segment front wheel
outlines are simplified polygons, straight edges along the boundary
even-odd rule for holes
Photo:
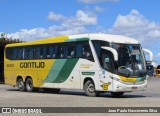
[[[111,92],[112,96],[115,97],[120,97],[125,93],[123,92]]]
[[[84,85],[84,90],[87,96],[91,96],[94,97],[99,95],[100,93],[101,92],[97,92],[95,89],[95,86],[93,82],[90,80],[88,80]]]
[[[26,91],[28,92],[32,92],[34,90],[33,83],[32,79],[30,78],[29,77],[26,81]]]
[[[25,83],[24,83],[22,78],[20,79],[18,79],[17,84],[19,91],[25,91]]]

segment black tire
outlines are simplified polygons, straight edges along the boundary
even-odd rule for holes
[[[21,92],[25,91],[25,83],[24,83],[22,78],[20,78],[19,80],[18,78],[17,84],[19,91],[23,91]]]
[[[60,89],[56,89],[48,88],[43,88],[44,92],[49,93],[59,93],[60,91]]]
[[[112,96],[115,97],[120,97],[125,93],[123,92],[111,92]]]
[[[95,86],[93,82],[90,80],[88,80],[84,85],[84,90],[86,95],[89,96],[94,97],[99,95],[100,93],[101,92],[97,92],[95,89]]]
[[[34,91],[33,82],[31,78],[28,78],[26,81],[26,91],[29,92],[33,92]]]

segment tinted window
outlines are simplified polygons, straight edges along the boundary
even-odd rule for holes
[[[13,58],[14,56],[13,52],[14,54],[14,49],[12,48],[7,48],[6,51],[6,58],[9,59],[15,59]]]
[[[22,60],[22,59],[26,60],[37,59],[55,59],[72,58],[84,58],[93,61],[93,57],[92,54],[88,41],[84,42],[72,42],[56,44],[38,45],[28,46],[18,47],[14,47],[6,48],[6,57],[9,59],[18,60],[16,59]]]
[[[40,58],[40,54],[41,48],[38,46],[34,46],[33,49],[33,59],[39,59]]]
[[[84,42],[77,42],[76,47],[76,57],[79,58],[83,58],[93,61],[93,57],[90,46],[88,41]]]
[[[56,55],[58,51],[58,46],[56,45],[51,45],[50,49],[51,57],[52,58],[56,58]]]
[[[74,58],[75,56],[75,43],[66,43],[62,45],[62,52],[63,58]]]
[[[106,69],[108,71],[113,72],[114,70],[115,65],[114,67],[114,65],[113,54],[109,51],[102,50],[102,59],[101,64],[102,68]]]
[[[106,47],[110,46],[109,43],[110,42],[103,41],[93,40],[92,42],[93,44],[98,57],[100,57],[101,52],[101,48],[102,46],[106,46]]]
[[[61,58],[62,56],[62,49],[60,45],[56,45],[55,48],[55,58]]]
[[[23,59],[33,59],[33,47],[29,46],[25,47],[24,48],[24,54],[22,55],[24,55]]]
[[[9,47],[11,48],[6,48],[6,58],[13,60],[16,60],[24,58],[23,57],[23,48],[21,47]]]
[[[46,51],[46,58],[55,58],[56,57],[55,54],[55,45],[51,44],[52,45],[47,46]]]

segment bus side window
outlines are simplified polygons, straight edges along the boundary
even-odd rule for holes
[[[76,46],[76,57],[81,58],[88,59],[86,60],[94,61],[90,46],[88,41],[84,42],[78,42]]]
[[[101,46],[100,41],[92,41],[96,52],[99,59],[101,51]]]
[[[49,46],[47,44],[46,49],[46,56],[45,54],[46,58],[50,58],[51,56],[49,50]]]
[[[82,53],[84,54],[82,54],[85,59],[86,57],[86,59],[90,57],[91,57],[91,49],[90,51],[89,46],[85,45],[83,45],[83,52]]]
[[[78,58],[82,58],[83,48],[82,44],[77,44],[76,47],[76,57]]]
[[[113,72],[115,67],[114,64],[114,59],[113,61],[114,57],[113,59],[113,54],[109,51],[102,50],[102,63],[101,61],[102,65],[101,63],[102,68],[103,68],[110,72]]]
[[[17,53],[18,55],[17,51],[18,52],[16,48],[13,48],[13,58],[14,60],[17,59]]]
[[[14,53],[15,48],[6,48],[6,58],[9,59],[14,60],[14,56],[15,58]]]
[[[67,58],[74,58],[75,56],[75,43],[71,42],[72,43],[68,43],[64,44],[64,49],[63,47],[64,53],[64,57]]]
[[[33,58],[35,59],[39,59],[40,57],[40,47],[39,46],[35,46],[33,49]]]
[[[54,52],[53,54],[54,50],[53,52],[54,49],[53,48],[54,46],[53,45],[49,45],[48,48],[47,54],[47,58],[51,59],[49,58],[54,58],[53,56]]]
[[[71,43],[68,47],[68,57],[73,58],[75,57],[75,43]]]
[[[43,47],[41,45],[40,50],[40,58],[41,60],[44,56],[43,55]]]
[[[33,59],[33,47],[29,47],[29,59]]]
[[[17,47],[15,47],[13,53],[13,59],[15,60],[19,58],[19,52]]]
[[[61,45],[60,50],[60,57],[62,60],[65,56],[64,55],[64,47],[65,46]]]
[[[17,47],[16,50],[17,55],[16,53],[16,59],[22,59],[23,48],[21,47]]]
[[[28,47],[24,47],[24,59],[29,59],[29,52]]]
[[[58,43],[56,46],[55,44],[55,58],[60,58],[61,52],[61,47]]]
[[[33,47],[29,46],[25,47],[24,48],[24,58],[22,59],[33,59]]]
[[[66,44],[62,44],[64,45],[61,45],[61,58],[67,58],[68,50],[67,46],[68,47]]]
[[[55,45],[54,44],[50,46],[50,50],[51,58],[55,58],[56,56],[56,52]]]
[[[42,49],[43,47],[43,52],[42,56],[44,57],[42,57],[43,59],[47,58],[47,55],[46,50],[47,46],[43,46]]]

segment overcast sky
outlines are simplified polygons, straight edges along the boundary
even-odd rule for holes
[[[60,35],[78,34],[85,33],[92,33],[96,32],[100,33],[117,34],[125,35],[139,40],[143,48],[146,48],[152,51],[154,55],[154,60],[159,61],[160,63],[160,13],[159,15],[160,7],[160,0],[99,0],[0,0],[0,33],[5,32],[8,37],[18,38],[24,41],[29,41],[43,38],[48,37]]]

